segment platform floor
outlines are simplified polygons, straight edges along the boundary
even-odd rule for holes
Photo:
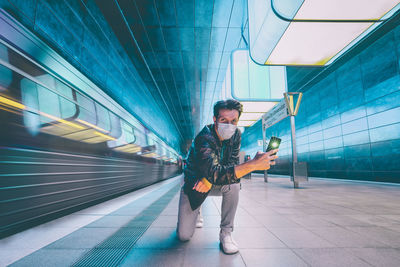
[[[313,266],[400,266],[400,186],[396,185],[323,179],[311,179],[306,183],[301,183],[299,189],[294,189],[288,177],[272,176],[268,184],[264,182],[261,175],[253,175],[251,180],[243,179],[238,210],[235,221],[235,229],[233,235],[240,248],[240,253],[233,255],[224,255],[219,248],[220,197],[208,197],[203,206],[205,223],[203,228],[197,229],[193,237],[189,242],[183,243],[177,240],[175,231],[177,222],[178,192],[182,178],[178,177],[115,199],[6,238],[0,241],[0,266],[72,266],[110,266],[110,258],[115,259],[112,265],[129,266]],[[139,231],[151,214],[156,214],[148,229],[142,235]]]

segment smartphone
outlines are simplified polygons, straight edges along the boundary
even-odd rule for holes
[[[280,142],[281,144],[281,139],[277,137],[272,136],[269,141],[269,143],[267,147],[266,152],[270,151],[271,150],[279,148]],[[273,155],[275,155],[274,153]]]

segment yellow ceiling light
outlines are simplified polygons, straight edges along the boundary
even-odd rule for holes
[[[248,0],[249,24],[249,45],[252,58],[258,63],[268,65],[316,65],[323,66],[332,63],[350,48],[383,22],[392,16],[400,7],[399,0],[377,0],[373,1],[357,0],[295,0],[289,1],[267,0],[263,1],[255,0]]]

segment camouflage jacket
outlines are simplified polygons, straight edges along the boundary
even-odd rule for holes
[[[187,166],[184,171],[185,177],[185,184],[193,185],[196,181],[205,177],[208,181],[214,185],[224,185],[241,182],[235,175],[234,166],[239,164],[239,155],[241,139],[241,132],[237,129],[233,136],[229,140],[220,141],[214,127],[216,127],[212,124],[204,127],[196,137],[191,147],[187,161]]]

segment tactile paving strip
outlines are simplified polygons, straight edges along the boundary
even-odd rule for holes
[[[140,213],[133,219],[123,226],[111,236],[90,250],[75,262],[72,266],[117,266],[124,258],[140,238],[168,204],[178,191],[181,185],[177,184],[161,197]]]

